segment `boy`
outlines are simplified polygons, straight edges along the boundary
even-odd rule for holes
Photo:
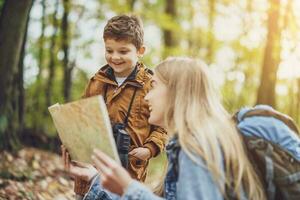
[[[143,56],[145,49],[143,45],[143,29],[140,21],[136,16],[120,15],[112,18],[108,21],[104,29],[103,37],[105,45],[105,56],[107,64],[98,71],[90,80],[85,92],[84,97],[89,97],[95,95],[102,94],[106,103],[109,115],[112,125],[119,123],[125,124],[125,131],[129,134],[131,142],[128,155],[128,165],[127,169],[132,177],[140,181],[144,181],[146,177],[146,168],[148,164],[148,160],[152,157],[157,156],[164,148],[167,137],[166,132],[161,128],[154,126],[150,126],[148,122],[149,112],[148,103],[143,99],[151,87],[150,82],[152,72],[148,69],[140,62],[138,62],[138,58]],[[75,193],[78,195],[84,195],[87,191],[89,183],[75,176]]]

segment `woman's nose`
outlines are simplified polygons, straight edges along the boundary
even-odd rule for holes
[[[149,98],[149,92],[145,95],[144,99],[148,102]]]

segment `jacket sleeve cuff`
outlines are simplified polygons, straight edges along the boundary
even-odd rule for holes
[[[142,147],[148,148],[150,150],[151,156],[152,157],[153,157],[157,156],[159,152],[159,148],[156,146],[154,142],[149,142],[143,145],[145,146]]]
[[[121,198],[121,200],[150,200],[148,199],[155,200],[165,200],[162,198],[157,196],[149,189],[146,186],[135,180],[128,186],[128,188],[127,189]]]
[[[79,178],[80,177],[75,177],[74,192],[78,195],[84,196],[87,192],[89,189],[91,181],[90,183],[90,181],[86,181]]]

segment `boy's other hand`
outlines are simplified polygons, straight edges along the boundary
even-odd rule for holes
[[[62,156],[65,170],[69,173],[70,176],[74,177],[78,177],[83,180],[87,181],[91,181],[92,178],[98,173],[96,169],[90,164],[80,162],[76,161],[71,161],[70,156],[65,146],[61,145]]]
[[[147,148],[141,147],[137,147],[139,148],[134,148],[133,150],[128,153],[128,154],[137,158],[141,160],[147,161],[146,160],[150,159],[151,155],[151,153],[149,149]]]

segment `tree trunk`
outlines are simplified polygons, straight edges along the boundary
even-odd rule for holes
[[[16,107],[16,98],[19,94],[17,84],[14,84],[14,78],[19,71],[18,66],[20,62],[20,55],[22,50],[22,46],[26,30],[26,26],[33,0],[6,0],[4,3],[0,19],[0,89],[0,130],[0,149],[4,149],[15,150],[19,145],[18,135],[19,125],[19,111]]]
[[[18,111],[19,127],[19,131],[18,129],[19,136],[23,131],[24,125],[24,121],[25,99],[24,80],[24,60],[26,53],[26,44],[27,40],[28,28],[30,18],[28,15],[26,23],[26,28],[25,32],[22,46],[21,51],[18,67],[18,71],[16,75],[15,74],[15,79],[14,84],[16,84],[15,88],[18,88],[15,93],[15,99],[19,102],[16,102],[16,107]]]
[[[130,12],[134,11],[134,7],[136,0],[127,0],[127,4],[129,5],[129,10]]]
[[[46,9],[45,0],[42,0],[41,2],[42,10],[41,27],[41,35],[39,39],[39,48],[38,63],[37,85],[37,88],[41,88],[39,86],[41,77],[41,73],[43,68],[44,60],[44,43],[45,39],[44,37],[46,24],[45,20],[46,16]],[[36,94],[37,96],[39,93],[39,89],[37,89]]]
[[[164,41],[165,49],[169,50],[173,48],[177,45],[177,43],[174,32],[172,30],[168,29],[164,29],[163,32]],[[171,19],[176,19],[176,0],[166,0],[165,11],[165,13],[171,17]],[[168,53],[168,52],[165,51],[163,57],[166,57]]]
[[[62,48],[64,53],[63,66],[64,76],[63,83],[64,81],[63,89],[63,93],[64,99],[67,103],[69,101],[71,97],[70,95],[72,84],[72,74],[73,66],[75,65],[70,65],[69,60],[69,44],[70,40],[69,35],[69,25],[68,18],[70,7],[70,1],[68,0],[63,0],[64,14],[63,13],[62,24]]]
[[[2,11],[2,10],[4,2],[4,0],[0,0],[0,16]]]
[[[214,41],[214,23],[216,11],[215,10],[215,0],[209,0],[209,29],[208,33],[207,54],[206,58],[207,56],[206,62],[209,64],[211,64],[213,61]]]
[[[58,25],[57,14],[59,2],[60,1],[56,0],[55,5],[55,10],[53,14],[53,22],[54,32],[51,38],[50,47],[50,58],[48,69],[49,69],[49,73],[46,90],[45,92],[46,94],[46,105],[47,107],[51,105],[52,104],[53,86],[54,79],[55,75],[55,71],[56,53],[56,48],[55,50],[56,42],[57,29]]]
[[[46,5],[45,0],[40,1],[42,8],[41,28],[41,34],[38,41],[38,47],[39,51],[38,58],[38,73],[36,79],[36,85],[34,93],[35,98],[33,98],[33,108],[39,111],[44,109],[42,109],[42,107],[41,98],[38,97],[42,96],[40,94],[44,85],[42,79],[41,81],[41,76],[43,69],[45,69],[44,64],[45,66],[44,58],[44,54],[45,50],[44,46],[45,42],[45,37],[46,17]],[[33,122],[33,127],[32,127],[34,132],[37,132],[40,126],[39,123],[41,120],[41,112],[32,112]]]
[[[281,31],[279,27],[280,7],[280,0],[270,0],[270,6],[268,16],[268,28],[267,41],[265,49],[263,62],[259,90],[258,88],[257,104],[267,104],[276,107],[276,97],[275,90],[277,75],[278,66],[280,61],[280,43]]]

